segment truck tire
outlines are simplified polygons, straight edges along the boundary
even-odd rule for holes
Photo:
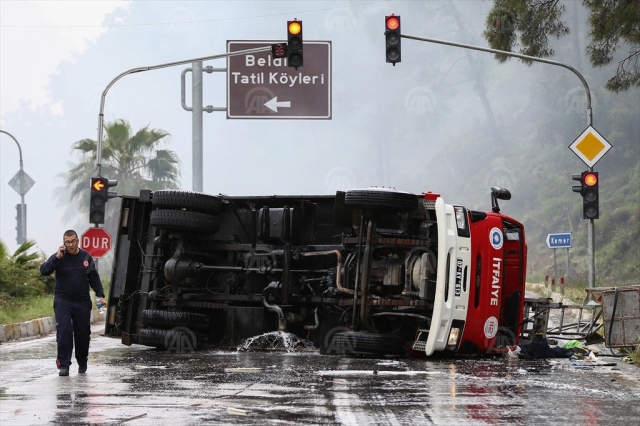
[[[161,229],[169,229],[199,232],[214,233],[218,231],[219,227],[219,221],[218,217],[209,214],[197,212],[180,210],[156,210],[151,212],[150,220],[150,224]]]
[[[137,335],[137,343],[146,346],[154,347],[159,349],[168,350],[187,351],[201,348],[203,344],[207,342],[208,338],[205,334],[192,332],[186,329],[178,330],[168,330],[148,328],[140,331]]]
[[[331,347],[339,354],[363,354],[386,355],[401,355],[405,353],[404,340],[398,336],[364,332],[341,332],[335,334]]]
[[[198,212],[209,213],[219,213],[222,203],[221,197],[196,192],[171,190],[161,190],[153,193],[152,204],[154,209],[184,209]]]
[[[376,209],[393,210],[408,211],[415,210],[418,206],[418,197],[414,194],[382,188],[373,188],[369,189],[356,189],[347,191],[345,195],[345,205],[368,209]]]
[[[194,330],[207,330],[210,325],[210,319],[207,315],[190,312],[174,311],[169,311],[157,309],[150,309],[142,311],[142,320],[144,325],[150,327],[154,327],[162,329],[170,329],[176,327],[185,327]]]

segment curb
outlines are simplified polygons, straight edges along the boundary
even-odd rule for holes
[[[0,325],[0,343],[28,339],[33,339],[46,336],[56,331],[56,325],[55,316],[51,316],[24,322]],[[105,321],[105,313],[100,313],[96,310],[92,310],[90,320],[91,324],[97,323]]]

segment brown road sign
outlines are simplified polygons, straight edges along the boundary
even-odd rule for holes
[[[227,64],[227,118],[232,119],[331,119],[331,41],[304,41],[304,66],[298,69],[287,67],[286,58],[273,58],[270,51],[229,57]],[[231,52],[268,46],[282,41],[227,41],[227,51]]]

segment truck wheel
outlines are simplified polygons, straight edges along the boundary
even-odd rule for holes
[[[408,211],[415,210],[418,206],[418,197],[414,194],[382,188],[373,188],[369,189],[356,189],[347,191],[345,195],[345,204],[361,208]]]
[[[153,193],[152,204],[154,209],[183,209],[207,213],[219,213],[222,202],[221,197],[196,192],[171,190],[161,190]]]
[[[150,224],[158,228],[165,229],[171,229],[188,231],[214,233],[218,231],[219,227],[219,221],[218,217],[204,213],[180,210],[156,210],[151,212],[150,220]]]
[[[335,334],[331,347],[337,354],[364,354],[387,355],[402,355],[405,351],[403,339],[397,336],[364,332],[341,332]]]
[[[180,352],[185,352],[197,349],[207,342],[207,335],[200,333],[195,333],[185,329],[179,330],[167,330],[147,328],[140,331],[137,336],[137,343],[143,345],[165,350],[174,350]]]
[[[174,311],[170,311],[155,309],[150,309],[142,311],[142,320],[144,325],[150,327],[155,327],[163,329],[168,329],[176,327],[185,327],[194,330],[207,330],[210,325],[210,319],[207,315],[190,312]]]

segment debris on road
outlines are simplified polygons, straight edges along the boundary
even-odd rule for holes
[[[239,368],[225,368],[224,371],[226,373],[260,373],[264,372],[264,368],[250,368],[243,367]]]
[[[138,419],[143,418],[147,416],[147,413],[144,413],[139,415],[125,419],[119,420],[120,423],[123,423]]]
[[[229,407],[228,406],[227,411],[229,414],[238,415],[247,415],[251,414],[251,411],[249,410],[239,409],[231,407]]]

